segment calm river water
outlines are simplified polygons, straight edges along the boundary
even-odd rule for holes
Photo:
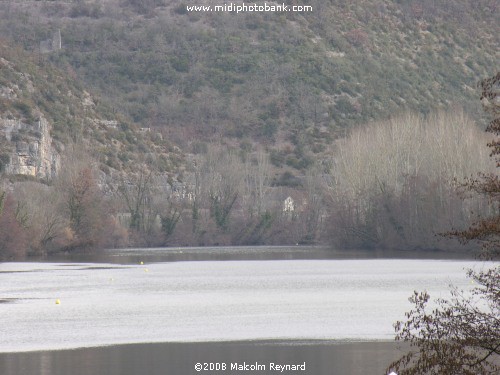
[[[447,297],[450,283],[468,290],[471,286],[464,273],[465,268],[482,269],[490,264],[462,259],[442,259],[432,254],[337,252],[319,248],[280,247],[272,248],[132,249],[107,251],[99,255],[53,259],[49,262],[0,263],[0,375],[33,374],[180,374],[383,374],[387,365],[402,354],[393,340],[393,322],[402,318],[410,306],[408,298],[414,290],[428,290],[432,298]],[[292,366],[280,373],[280,365]],[[201,372],[195,367],[199,362],[202,366]]]

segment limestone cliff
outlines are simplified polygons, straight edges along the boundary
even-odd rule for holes
[[[56,68],[45,59],[0,42],[0,178],[15,175],[27,175],[39,180],[51,181],[64,166],[64,149],[77,144],[96,162],[103,174],[120,180],[123,175],[139,170],[157,170],[172,174],[181,163],[181,155],[171,158],[171,154],[179,154],[161,134],[141,129],[118,114],[86,90],[71,70],[67,71]]]
[[[40,117],[38,120],[31,124],[23,122],[19,119],[0,119],[0,132],[4,136],[6,141],[10,143],[10,147],[7,146],[3,152],[5,165],[3,167],[5,173],[11,175],[27,175],[42,179],[50,180],[56,176],[60,168],[60,156],[54,147],[52,138],[50,134],[50,124],[44,117]]]

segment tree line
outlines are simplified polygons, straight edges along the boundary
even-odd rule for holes
[[[26,255],[45,255],[55,252],[88,251],[104,247],[135,246],[192,246],[207,245],[308,244],[329,243],[338,248],[456,249],[456,242],[435,236],[453,226],[460,227],[472,222],[474,215],[491,213],[493,208],[484,197],[469,191],[457,194],[456,189],[461,179],[475,175],[479,171],[492,171],[495,166],[481,146],[489,140],[472,120],[460,111],[435,113],[425,118],[420,115],[408,114],[355,129],[349,135],[335,143],[331,157],[311,166],[302,177],[286,172],[278,176],[265,149],[243,153],[239,150],[215,144],[206,145],[189,157],[186,169],[177,178],[142,167],[135,172],[113,176],[101,172],[98,162],[80,147],[67,147],[63,168],[57,178],[49,183],[30,181],[4,182],[0,220],[0,253],[5,257],[22,257]]]
[[[410,343],[409,352],[390,365],[388,371],[396,370],[400,374],[448,374],[481,375],[498,374],[500,369],[500,266],[496,263],[491,263],[479,269],[468,269],[467,275],[474,287],[464,290],[452,286],[449,299],[441,298],[433,301],[436,307],[430,308],[430,296],[426,291],[416,292],[408,299],[414,307],[404,315],[406,319],[395,323],[396,339]],[[467,191],[486,197],[491,208],[488,214],[476,216],[470,225],[461,228],[457,226],[443,235],[457,238],[463,243],[474,242],[481,245],[483,250],[481,257],[491,260],[498,260],[500,253],[500,181],[497,169],[491,171],[485,170],[461,182],[461,187]],[[496,137],[487,142],[491,151],[490,155],[495,162],[497,168],[500,167],[500,143],[498,137],[500,133],[500,72],[494,76],[480,81],[482,106],[493,118],[485,130]]]
[[[463,112],[457,110],[452,112],[437,112],[426,117],[409,113],[381,123],[375,123],[356,129],[347,137],[337,142],[330,170],[331,181],[329,187],[331,222],[329,226],[331,239],[336,246],[354,248],[446,249],[450,246],[456,247],[458,243],[440,238],[436,233],[448,231],[451,226],[463,227],[473,219],[472,215],[492,213],[493,207],[477,193],[464,200],[457,190],[462,180],[472,176],[481,171],[492,172],[495,166],[483,145],[487,143],[489,137]]]
[[[45,256],[60,252],[88,252],[111,247],[139,246],[144,247],[177,245],[181,246],[313,243],[319,240],[319,212],[323,207],[319,204],[311,205],[303,203],[309,191],[313,192],[313,182],[306,179],[304,192],[298,192],[286,186],[275,186],[269,156],[264,152],[257,152],[246,156],[221,146],[209,145],[202,154],[193,155],[186,171],[179,178],[184,181],[173,181],[171,176],[146,167],[127,174],[107,175],[99,169],[100,165],[88,152],[80,147],[67,147],[63,158],[63,165],[57,178],[50,182],[30,180],[20,176],[11,176],[3,180],[0,211],[0,257],[8,259],[30,256]],[[284,201],[290,194],[296,201],[291,209],[284,209]]]

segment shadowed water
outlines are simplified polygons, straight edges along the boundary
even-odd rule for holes
[[[72,350],[0,354],[0,373],[4,375],[25,374],[54,375],[128,375],[145,374],[149,375],[232,374],[261,374],[282,373],[269,370],[271,363],[282,364],[305,363],[305,371],[283,371],[284,374],[296,374],[319,375],[325,374],[340,375],[384,374],[387,364],[398,358],[403,352],[395,343],[381,342],[344,342],[340,343],[330,342],[279,342],[186,343],[135,344]],[[231,370],[231,365],[252,365],[257,363],[266,367],[266,371],[239,371]],[[226,366],[226,370],[214,371],[196,371],[194,366],[199,363],[208,366]]]

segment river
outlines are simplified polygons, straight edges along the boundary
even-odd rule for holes
[[[59,258],[43,262],[12,262],[0,264],[0,374],[124,374],[267,374],[276,372],[271,364],[305,365],[305,369],[290,367],[283,374],[382,374],[386,366],[401,354],[392,340],[394,336],[392,325],[411,307],[408,298],[414,290],[427,290],[433,298],[448,297],[450,283],[467,290],[471,285],[464,272],[466,268],[482,269],[488,263],[464,259],[442,259],[432,253],[422,260],[422,254],[400,253],[364,253],[335,252],[319,248],[282,247],[276,248],[132,249],[107,251],[99,255]],[[198,372],[194,366],[207,363],[207,367]]]

